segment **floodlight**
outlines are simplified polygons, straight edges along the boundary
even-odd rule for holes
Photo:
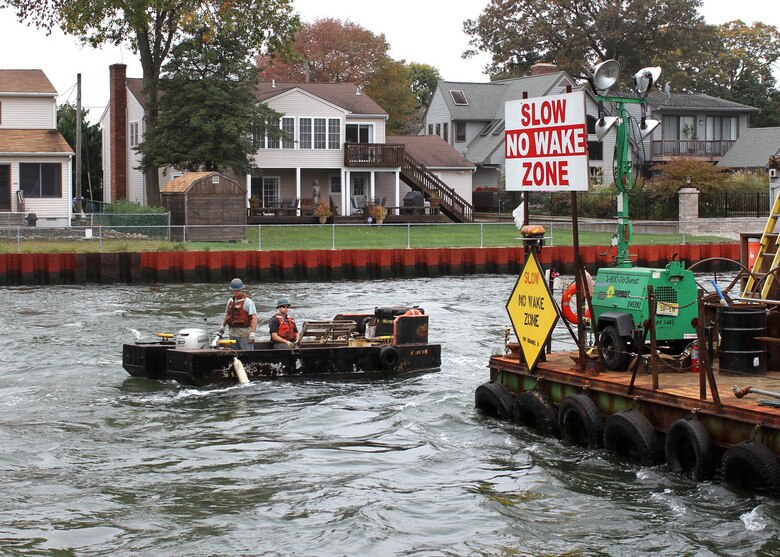
[[[643,118],[640,124],[639,131],[640,135],[640,139],[643,139],[651,133],[652,133],[654,129],[660,125],[660,123],[658,120],[650,118]]]
[[[603,117],[597,120],[595,126],[595,132],[598,141],[602,141],[604,136],[608,133],[611,128],[619,121],[619,117],[613,116],[609,117]]]
[[[647,67],[638,71],[634,76],[636,90],[638,94],[646,94],[650,90],[652,86],[659,79],[661,72],[661,67]]]
[[[594,67],[591,80],[594,88],[598,91],[606,91],[617,82],[620,72],[620,67],[617,61],[612,59],[603,62]]]

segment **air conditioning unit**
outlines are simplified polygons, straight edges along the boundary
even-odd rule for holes
[[[773,179],[778,177],[778,169],[772,168],[771,167],[768,171],[768,174],[769,178]]]

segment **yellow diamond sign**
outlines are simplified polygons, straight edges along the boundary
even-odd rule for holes
[[[558,320],[559,316],[550,291],[535,253],[531,250],[524,264],[506,307],[529,370],[533,370]]]

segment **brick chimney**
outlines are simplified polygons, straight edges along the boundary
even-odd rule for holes
[[[548,74],[553,73],[559,71],[558,66],[554,64],[550,63],[536,63],[531,68],[531,76],[535,76]]]
[[[109,67],[110,73],[109,123],[110,127],[110,177],[111,197],[112,201],[127,199],[127,183],[128,177],[127,168],[128,164],[127,157],[128,140],[127,113],[126,64],[114,64]]]

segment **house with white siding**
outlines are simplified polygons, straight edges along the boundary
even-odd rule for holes
[[[409,191],[420,191],[426,199],[434,195],[441,199],[441,212],[453,220],[471,221],[470,189],[462,186],[463,175],[470,175],[474,167],[446,143],[418,142],[407,150],[404,142],[386,137],[387,113],[353,83],[284,83],[272,81],[258,84],[256,98],[281,115],[276,125],[289,136],[282,140],[256,134],[252,139],[257,150],[253,161],[259,170],[250,175],[233,177],[247,187],[247,201],[256,197],[261,208],[275,209],[281,205],[298,210],[285,212],[285,216],[302,216],[310,210],[314,190],[318,188],[320,197],[329,200],[339,216],[349,216],[359,212],[366,202],[382,203],[397,216]],[[140,96],[140,80],[126,79],[123,66],[111,66],[111,100],[104,114],[104,183],[112,185],[104,189],[111,200],[125,198],[144,204],[143,173],[138,170],[132,146],[143,139],[143,100]],[[168,172],[161,175],[161,187],[177,174]],[[436,167],[438,174],[426,167],[428,163],[448,165]],[[446,161],[441,157],[448,150],[450,156]],[[454,179],[455,186],[448,184],[444,179]]]
[[[25,216],[34,212],[38,226],[67,226],[70,221],[72,203],[71,166],[74,153],[56,126],[56,104],[57,92],[42,70],[0,70],[0,213],[6,213],[5,222],[21,224]]]

